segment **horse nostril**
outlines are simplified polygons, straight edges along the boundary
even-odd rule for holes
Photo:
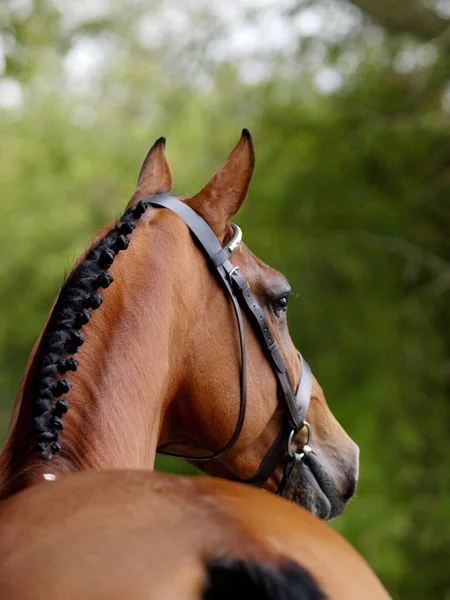
[[[342,495],[344,502],[348,502],[354,495],[356,491],[358,478],[353,474],[352,474],[348,476],[348,486],[346,492]]]
[[[343,502],[348,502],[354,495],[356,491],[358,479],[359,471],[359,447],[355,444],[353,444],[352,453],[351,459],[347,463],[346,475],[347,483],[347,488],[342,495]]]

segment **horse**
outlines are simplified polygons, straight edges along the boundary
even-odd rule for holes
[[[251,486],[215,478],[177,476],[145,470],[105,471],[58,475],[54,481],[42,481],[0,503],[0,597],[10,600],[124,600],[219,600],[257,597],[262,600],[387,600],[389,596],[371,569],[349,543],[325,522],[292,502]]]
[[[50,598],[201,598],[212,600],[251,593],[264,598],[319,600],[325,598],[382,600],[389,597],[367,564],[345,540],[319,520],[337,516],[355,491],[359,450],[331,415],[320,387],[290,339],[285,318],[290,289],[284,277],[257,259],[242,243],[240,229],[229,221],[245,200],[254,164],[253,144],[246,130],[223,166],[199,194],[182,202],[171,193],[172,178],[162,138],[153,146],[143,163],[136,190],[122,218],[100,231],[67,278],[29,360],[19,392],[7,441],[0,459],[3,499],[0,506],[0,595],[15,600]],[[155,450],[181,455],[209,473],[238,481],[182,477],[152,472]],[[242,481],[267,489],[256,490]]]
[[[291,290],[286,278],[254,255],[242,241],[242,231],[231,221],[246,199],[255,164],[253,141],[245,129],[224,164],[198,194],[183,200],[172,193],[172,174],[162,137],[152,146],[141,167],[137,187],[122,217],[100,230],[67,277],[28,361],[15,406],[7,439],[0,457],[0,498],[6,498],[49,475],[100,469],[153,469],[156,451],[186,458],[208,474],[253,484],[286,497],[326,520],[338,516],[355,492],[358,470],[358,449],[328,408],[323,391],[289,336],[286,313]]]

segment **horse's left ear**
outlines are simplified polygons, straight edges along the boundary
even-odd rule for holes
[[[160,137],[155,143],[149,151],[143,163],[141,168],[135,193],[129,203],[127,208],[129,208],[145,197],[160,192],[171,192],[173,180],[170,166],[165,151],[166,138]]]
[[[240,139],[224,164],[201,191],[195,196],[185,201],[207,221],[222,243],[228,232],[230,219],[238,212],[245,200],[254,169],[255,159],[253,144],[251,136],[248,130],[244,129]]]

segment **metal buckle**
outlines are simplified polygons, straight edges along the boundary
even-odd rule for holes
[[[312,438],[312,429],[310,425],[307,421],[303,421],[303,425],[298,431],[301,431],[302,427],[306,427],[307,431],[307,439],[306,443],[302,446],[300,454],[293,450],[292,447],[293,441],[297,431],[294,429],[293,428],[289,436],[287,446],[287,452],[290,458],[296,458],[301,459],[307,454],[311,453],[312,449],[310,445],[310,442]]]
[[[238,247],[242,240],[242,231],[237,225],[233,223],[233,228],[235,231],[235,236],[228,245],[228,250],[229,248],[230,253],[233,253]]]

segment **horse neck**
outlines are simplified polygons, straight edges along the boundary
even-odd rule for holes
[[[48,473],[107,468],[153,468],[158,439],[166,409],[177,388],[177,365],[182,349],[180,337],[188,320],[183,314],[183,303],[173,301],[179,282],[174,268],[170,268],[170,249],[163,249],[148,226],[134,231],[133,243],[127,251],[119,255],[111,269],[115,281],[103,294],[103,304],[82,331],[86,341],[76,354],[79,364],[78,372],[67,375],[73,387],[67,395],[71,408],[63,418],[64,428],[60,436],[62,451],[49,462],[43,460],[36,451],[31,436],[31,423],[35,398],[35,375],[39,354],[39,343],[31,356],[19,393],[9,434],[0,459],[0,498],[26,486]],[[154,261],[157,246],[159,255]]]

